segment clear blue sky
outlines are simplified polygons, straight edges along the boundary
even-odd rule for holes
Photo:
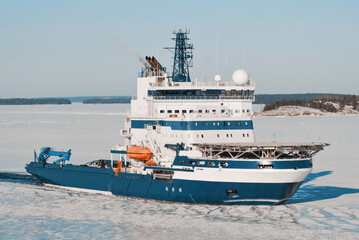
[[[123,1],[76,1],[0,0],[0,98],[17,97],[37,97],[123,95],[134,95],[136,91],[136,76],[141,66],[140,62],[130,55],[122,46],[131,47],[143,56],[154,55],[171,72],[172,54],[162,47],[173,46],[172,31],[181,28],[191,29],[190,39],[194,45],[194,67],[190,70],[192,78],[204,79],[212,81],[216,72],[216,36],[219,35],[219,71],[223,77],[229,79],[234,70],[243,66],[243,55],[245,51],[245,68],[256,83],[256,93],[306,93],[310,92],[359,94],[359,1],[338,0],[312,1],[247,1]]]

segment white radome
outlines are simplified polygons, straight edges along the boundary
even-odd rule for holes
[[[221,75],[220,74],[216,74],[214,79],[216,82],[220,82],[221,80]]]
[[[248,81],[249,77],[248,79],[248,74],[245,70],[241,69],[239,69],[235,71],[234,72],[232,76],[232,81],[237,85],[245,85]]]

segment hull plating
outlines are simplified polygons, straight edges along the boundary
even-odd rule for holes
[[[163,201],[189,203],[202,204],[223,204],[227,205],[252,203],[276,203],[285,201],[293,195],[302,182],[280,183],[241,183],[201,181],[174,179],[170,180],[154,179],[151,175],[147,175],[128,173],[120,173],[116,177],[112,169],[94,168],[80,166],[66,165],[61,168],[56,164],[49,164],[44,167],[42,164],[32,162],[26,167],[27,171],[45,183],[50,184],[76,188],[89,189],[103,191],[108,191],[115,195],[157,200]]]

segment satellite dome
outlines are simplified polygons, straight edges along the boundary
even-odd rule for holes
[[[232,76],[232,81],[237,85],[245,85],[248,81],[248,74],[245,70],[241,69],[239,69],[235,71],[234,72]]]
[[[221,81],[221,77],[220,74],[216,74],[214,79],[216,82],[220,82]]]

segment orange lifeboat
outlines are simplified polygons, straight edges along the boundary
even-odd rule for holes
[[[148,161],[153,155],[153,154],[149,148],[145,147],[141,147],[136,145],[132,145],[127,151],[127,156],[130,158],[139,160]]]

